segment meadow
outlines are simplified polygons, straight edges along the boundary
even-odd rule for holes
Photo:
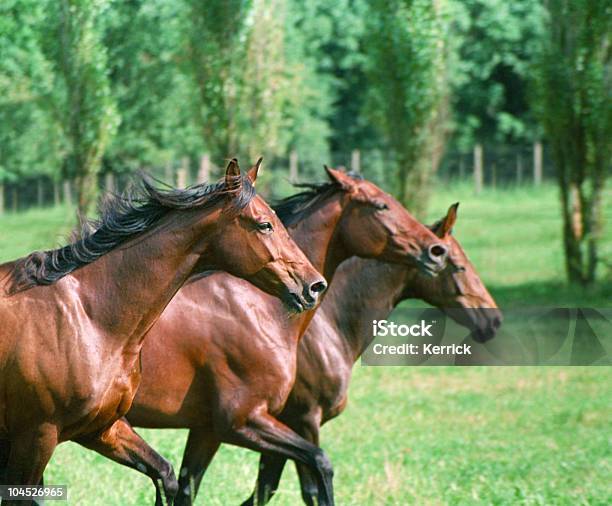
[[[363,367],[356,365],[347,411],[322,430],[322,444],[334,462],[337,505],[475,504],[574,505],[612,505],[612,439],[612,370],[608,367],[407,368]],[[437,187],[430,206],[431,221],[443,215],[450,203],[461,201],[455,232],[499,306],[574,306],[609,307],[612,296],[612,214],[612,198],[605,196],[606,227],[601,254],[608,264],[601,269],[599,283],[588,290],[565,285],[558,200],[555,187],[488,189],[476,197],[467,183]],[[46,483],[69,485],[69,505],[137,505],[153,503],[154,488],[147,478],[69,442],[58,448],[46,472]],[[0,261],[12,259],[38,248],[48,248],[61,244],[73,224],[73,211],[61,207],[0,216]],[[233,447],[223,447],[205,477],[197,504],[218,505],[239,504],[253,489],[258,455]],[[146,440],[179,468],[186,430],[141,430]],[[300,505],[300,496],[294,470],[289,466],[272,505]]]

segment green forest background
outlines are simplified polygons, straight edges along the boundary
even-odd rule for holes
[[[503,177],[496,153],[504,152],[516,169],[516,180],[544,157],[544,171],[558,180],[566,274],[571,282],[588,285],[609,268],[609,257],[600,251],[612,132],[610,41],[612,6],[605,0],[337,0],[210,0],[4,0],[0,6],[0,212],[49,202],[74,202],[80,215],[94,212],[99,188],[117,189],[125,175],[142,168],[175,185],[215,178],[228,158],[238,156],[244,167],[262,155],[266,164],[261,190],[266,195],[282,193],[281,178],[318,179],[322,163],[351,166],[394,193],[416,216],[425,217],[437,173],[475,173],[476,190]]]

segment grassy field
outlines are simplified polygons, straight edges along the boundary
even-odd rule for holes
[[[334,462],[337,501],[338,505],[473,504],[586,505],[612,504],[612,429],[612,375],[611,368],[356,368],[349,406],[344,414],[323,429],[322,443]],[[431,219],[440,217],[451,202],[461,201],[456,234],[500,306],[528,305],[609,307],[612,299],[612,272],[600,272],[601,283],[587,290],[568,288],[564,283],[558,204],[554,187],[489,190],[475,198],[468,186],[439,187],[431,204]],[[46,473],[48,483],[69,484],[72,505],[136,505],[153,503],[153,487],[145,477],[112,463],[69,442],[59,447]],[[57,208],[0,217],[0,262],[33,250],[60,244],[71,226],[72,213],[63,208]],[[242,449],[223,447],[206,475],[197,504],[221,505],[238,504],[252,491],[258,456]],[[179,430],[158,431],[142,430],[143,436],[178,468],[186,433]],[[301,503],[294,470],[288,468],[273,505],[292,505]],[[612,258],[612,202],[608,194],[605,209],[609,210],[602,255]]]

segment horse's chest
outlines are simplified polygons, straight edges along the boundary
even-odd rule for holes
[[[136,392],[140,378],[140,370],[136,363],[127,372],[120,371],[113,375],[105,378],[98,378],[95,384],[76,393],[73,398],[78,405],[72,407],[72,412],[81,414],[69,428],[66,438],[69,439],[81,435],[98,432],[126,414],[130,407]]]
[[[271,414],[276,414],[281,412],[285,404],[290,393],[295,380],[296,368],[296,364],[294,359],[289,357],[286,361],[276,364],[276,367],[272,367],[268,369],[269,373],[269,378],[261,388],[261,396],[268,399],[268,408]]]

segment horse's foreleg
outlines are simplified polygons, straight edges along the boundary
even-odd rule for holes
[[[179,476],[179,491],[174,505],[186,506],[192,504],[197,494],[200,484],[205,472],[213,458],[220,445],[218,440],[210,438],[210,432],[204,429],[190,429],[184,453]]]
[[[242,506],[246,506],[265,505],[270,500],[277,490],[280,480],[287,458],[283,456],[268,454],[269,455],[262,454],[260,457],[257,480],[255,489],[251,496],[246,501],[242,503]]]
[[[288,458],[308,466],[316,477],[318,488],[318,506],[329,506],[334,504],[333,491],[333,470],[329,459],[321,449],[306,440],[263,410],[259,410],[251,414],[244,426],[234,429],[227,434],[227,442],[248,448],[265,454]]]
[[[316,477],[308,467],[298,462],[295,463],[299,478],[303,502],[309,506],[315,506],[318,489]],[[297,424],[292,424],[292,428],[300,435],[313,444],[319,447],[319,435],[320,427],[316,417],[303,420]]]
[[[116,462],[139,471],[152,479],[156,488],[156,505],[172,504],[178,485],[171,464],[150,447],[132,428],[125,418],[118,420],[109,428],[103,432],[94,436],[89,436],[76,439],[79,444],[95,451]]]
[[[49,424],[43,424],[34,430],[12,437],[3,484],[10,485],[38,485],[41,481],[45,469],[58,443],[58,430],[56,426]],[[24,505],[23,501],[16,501],[4,500],[2,505]]]

